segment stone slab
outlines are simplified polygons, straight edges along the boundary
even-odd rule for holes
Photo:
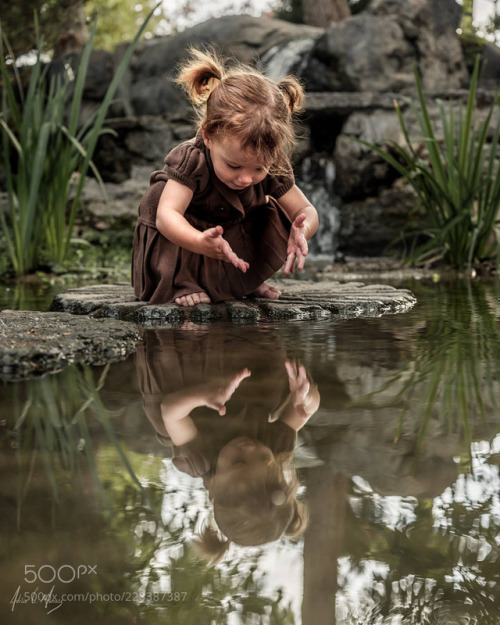
[[[134,351],[140,336],[137,325],[111,319],[77,316],[63,312],[5,311],[0,312],[0,378],[5,381],[14,381],[58,371],[67,365],[75,362],[93,365],[100,365],[110,362],[121,360]]]
[[[283,279],[270,282],[282,290],[280,300],[270,300],[259,298],[249,298],[217,304],[200,304],[191,308],[181,307],[174,304],[154,305],[136,301],[131,286],[123,283],[88,286],[68,290],[56,296],[51,305],[51,310],[65,312],[77,315],[85,314],[97,318],[111,318],[146,325],[174,325],[189,321],[197,323],[208,323],[218,321],[229,321],[237,323],[290,320],[311,320],[335,318],[376,317],[385,314],[393,314],[408,311],[417,301],[409,290],[378,284],[365,285],[359,282],[344,283],[333,281],[316,282],[303,280]]]

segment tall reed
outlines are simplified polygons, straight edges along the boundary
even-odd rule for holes
[[[153,10],[142,25],[117,66],[114,76],[98,109],[81,125],[81,117],[84,88],[96,30],[95,23],[75,71],[66,65],[64,74],[50,78],[41,58],[42,40],[38,38],[36,61],[32,67],[28,85],[25,91],[17,65],[4,32],[0,33],[0,75],[2,83],[0,125],[1,140],[9,207],[7,214],[0,210],[0,223],[5,235],[8,254],[15,273],[19,276],[36,269],[43,261],[57,265],[66,259],[72,242],[74,224],[80,204],[84,181],[90,167],[101,180],[91,160],[99,137],[105,132],[111,132],[104,128],[105,118],[138,41],[151,17]],[[72,183],[76,185],[72,200],[69,199]],[[75,173],[79,174],[75,183]]]
[[[108,363],[97,380],[89,366],[72,365],[58,374],[27,381],[19,390],[27,390],[25,399],[17,404],[11,435],[18,453],[19,468],[18,481],[20,489],[18,500],[18,523],[21,515],[22,504],[29,490],[33,467],[40,457],[47,481],[50,486],[54,502],[59,500],[58,477],[66,475],[88,475],[102,499],[107,504],[107,497],[99,471],[97,450],[100,444],[112,447],[125,473],[146,500],[148,496],[137,477],[126,453],[115,432],[114,421],[122,411],[111,411],[104,404],[100,394],[105,382],[109,367]],[[94,440],[96,427],[99,431],[101,440]]]
[[[500,161],[497,152],[500,135],[500,116],[493,122],[494,111],[500,109],[498,98],[494,100],[483,120],[477,118],[476,101],[480,62],[477,56],[471,79],[467,102],[446,107],[439,101],[441,132],[432,121],[419,74],[415,71],[419,106],[410,105],[419,124],[421,136],[410,138],[409,128],[403,117],[399,104],[394,102],[405,145],[391,142],[388,149],[365,141],[360,142],[375,151],[400,174],[415,192],[419,209],[423,209],[427,219],[423,224],[421,220],[409,220],[409,226],[401,236],[412,240],[411,250],[408,254],[408,261],[427,262],[441,259],[458,268],[470,268],[473,264],[493,257],[498,252],[500,231],[496,223],[500,206]],[[417,141],[426,148],[422,154],[416,147]]]

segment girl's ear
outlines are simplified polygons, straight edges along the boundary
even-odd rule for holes
[[[206,130],[202,125],[201,130],[202,137],[205,145],[209,150],[211,148],[211,144],[212,142],[210,137],[206,131]]]

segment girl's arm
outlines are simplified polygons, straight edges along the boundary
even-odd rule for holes
[[[161,413],[165,428],[174,445],[179,446],[186,444],[195,438],[197,433],[197,429],[190,415],[191,411],[203,404],[199,396],[190,389],[177,392],[164,396],[160,405]]]
[[[219,225],[201,232],[189,224],[184,214],[191,201],[193,193],[188,187],[172,179],[167,181],[158,204],[156,220],[156,227],[160,233],[175,244],[192,252],[228,262],[244,272],[248,269],[249,265],[235,254],[226,240],[222,238],[223,230]]]
[[[291,229],[288,242],[287,255],[287,259],[285,264],[284,273],[287,274],[294,270],[295,262],[297,262],[297,269],[302,271],[308,251],[307,241],[316,233],[319,223],[318,214],[315,208],[311,205],[306,197],[295,184],[291,189],[282,196],[278,201],[279,204],[292,223]]]
[[[277,201],[290,220],[293,223],[300,214],[305,215],[303,230],[304,237],[308,240],[316,233],[319,223],[318,214],[316,210],[310,203],[308,199],[296,185],[295,185]]]
[[[247,368],[238,373],[224,378],[174,392],[164,396],[160,404],[161,414],[166,430],[174,445],[179,446],[185,444],[194,439],[197,433],[197,429],[190,415],[195,408],[205,406],[214,409],[222,416],[226,413],[226,404],[243,380],[252,374]]]

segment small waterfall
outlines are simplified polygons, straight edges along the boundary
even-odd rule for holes
[[[335,195],[333,189],[335,178],[335,165],[332,157],[320,156],[308,156],[302,161],[297,174],[297,184],[318,212],[319,216],[319,226],[317,234],[310,242],[310,254],[315,257],[326,256],[333,260],[338,249],[338,234],[340,227],[340,212],[338,207],[339,201]]]
[[[316,43],[317,35],[313,37],[303,37],[280,43],[274,46],[263,55],[260,62],[261,66],[269,77],[275,80],[279,80],[289,73],[294,73],[302,75],[307,66],[312,51]]]

